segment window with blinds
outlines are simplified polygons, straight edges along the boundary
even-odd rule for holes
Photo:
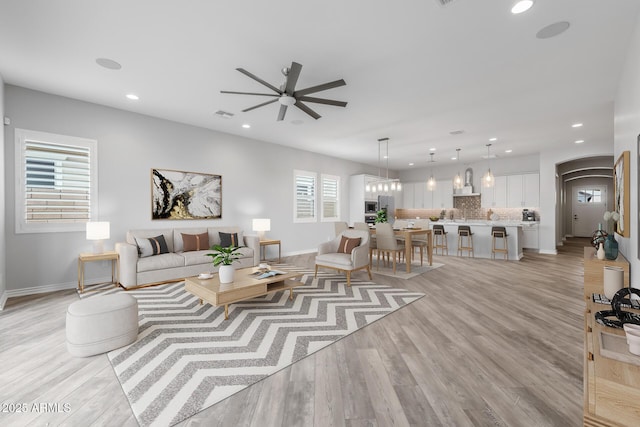
[[[97,142],[93,140],[18,129],[16,133],[16,155],[17,159],[16,170],[16,231],[21,232],[74,231],[84,230],[84,224],[91,219],[96,206],[97,171],[96,150]]]
[[[321,174],[321,221],[336,221],[340,219],[339,196],[340,177],[336,176]]]
[[[316,221],[316,183],[317,177],[316,173],[296,170],[294,172],[294,222],[312,222]]]

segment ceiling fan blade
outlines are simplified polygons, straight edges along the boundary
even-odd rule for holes
[[[238,71],[253,79],[258,82],[279,94],[283,94],[282,93],[279,89],[263,80],[251,73],[242,68],[237,68]]]
[[[248,92],[228,91],[220,91],[221,93],[228,94],[233,94],[252,95],[263,96],[278,97],[281,95],[277,94],[268,94],[260,93]]]
[[[281,105],[280,108],[278,116],[277,121],[282,121],[284,118],[287,110],[287,106],[285,105]]]
[[[242,110],[242,112],[247,112],[260,107],[273,103],[278,101],[278,98],[265,102],[246,109]]]
[[[286,86],[284,92],[289,95],[292,96],[302,68],[301,64],[294,62],[292,62],[291,66],[288,73],[287,78]]]
[[[309,115],[315,119],[319,119],[321,116],[310,108],[297,99],[294,105],[296,106]]]
[[[315,86],[304,89],[294,92],[294,96],[297,98],[301,96],[326,90],[333,88],[343,86],[347,83],[342,79],[335,81]]]
[[[346,107],[347,103],[347,102],[340,101],[320,98],[303,96],[298,98],[301,101],[317,103],[342,107]]]

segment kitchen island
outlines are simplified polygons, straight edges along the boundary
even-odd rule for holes
[[[522,223],[515,221],[494,221],[472,220],[465,221],[447,220],[443,220],[435,222],[430,222],[430,229],[435,224],[440,224],[444,226],[446,232],[448,247],[450,256],[457,256],[458,237],[457,232],[459,225],[470,225],[473,238],[474,256],[477,258],[492,258],[491,248],[492,248],[491,228],[494,226],[504,226],[507,232],[508,252],[508,260],[520,260],[523,256],[523,232]],[[495,259],[504,259],[504,254],[498,252]],[[502,242],[499,238],[496,243],[497,247],[501,247]],[[439,248],[437,255],[442,255]],[[435,243],[436,237],[434,234],[433,238]]]

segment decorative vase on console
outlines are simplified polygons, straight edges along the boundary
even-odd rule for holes
[[[607,232],[602,229],[602,225],[600,222],[598,225],[598,230],[594,231],[592,235],[591,242],[592,245],[596,250],[597,251],[601,243],[604,243],[607,236]]]
[[[605,258],[605,251],[603,245],[603,243],[599,243],[599,245],[596,253],[597,259],[602,260],[606,259]]]
[[[604,242],[605,258],[609,260],[615,260],[618,256],[618,243],[615,239],[615,223],[619,220],[620,216],[617,212],[609,212],[605,212],[603,217],[607,224],[610,231]]]

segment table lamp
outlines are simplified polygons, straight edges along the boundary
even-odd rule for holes
[[[256,218],[258,219],[253,219],[252,226],[253,224],[253,231],[257,231],[260,239],[261,241],[264,240],[265,234],[266,231],[270,231],[270,219],[266,218]]]
[[[103,241],[110,238],[110,223],[103,221],[97,221],[91,222],[91,221],[86,223],[86,240],[94,240],[94,253],[100,253],[104,252]]]

